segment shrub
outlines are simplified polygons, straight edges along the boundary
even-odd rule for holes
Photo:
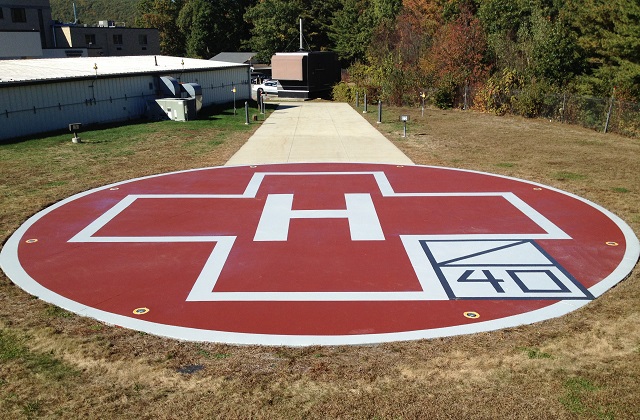
[[[498,115],[503,115],[511,110],[515,94],[522,86],[522,81],[516,70],[504,69],[501,73],[497,73],[490,77],[484,85],[478,92],[474,98],[474,107],[479,110],[485,112],[492,112]]]
[[[340,82],[333,86],[332,93],[332,97],[334,101],[343,102],[347,102],[349,103],[355,101],[355,94],[357,87],[353,84],[344,82]]]

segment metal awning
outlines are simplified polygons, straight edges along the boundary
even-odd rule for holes
[[[272,67],[272,78],[275,79],[282,80],[303,81],[303,66],[302,62],[306,54],[299,54],[295,53],[293,54],[277,54],[273,56],[271,61]]]

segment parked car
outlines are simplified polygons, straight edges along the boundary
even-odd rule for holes
[[[260,84],[252,85],[252,90],[260,94],[278,94],[278,91],[282,89],[282,85],[276,80],[267,80]]]

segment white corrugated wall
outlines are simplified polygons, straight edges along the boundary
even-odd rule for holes
[[[182,82],[195,82],[201,85],[203,93],[203,102],[204,106],[229,102],[234,100],[232,88],[236,86],[236,100],[250,100],[251,88],[249,81],[249,67],[233,67],[231,68],[221,69],[214,72],[194,72],[182,76]]]
[[[148,101],[157,100],[157,75],[133,75],[109,78],[100,78],[88,80],[71,80],[62,82],[0,87],[0,140],[63,129],[67,128],[69,123],[79,122],[85,125],[138,119],[145,116]],[[232,87],[236,87],[236,100],[250,100],[249,67],[233,67],[205,71],[187,72],[180,74],[166,74],[178,79],[182,82],[195,82],[202,86],[204,106],[229,102],[233,100]]]

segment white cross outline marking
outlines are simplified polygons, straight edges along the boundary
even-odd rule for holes
[[[191,301],[419,301],[450,300],[439,280],[433,276],[430,267],[424,267],[425,256],[419,240],[440,240],[559,239],[572,239],[567,234],[545,217],[511,192],[439,193],[395,193],[385,173],[381,171],[363,171],[361,172],[268,172],[254,173],[243,194],[135,194],[127,196],[91,223],[68,241],[78,243],[155,243],[190,242],[216,242],[214,247],[186,300]],[[138,199],[187,199],[191,198],[202,199],[255,198],[265,176],[323,176],[326,175],[373,175],[383,197],[502,197],[546,232],[541,234],[491,234],[399,235],[421,286],[422,291],[374,292],[214,292],[213,290],[233,246],[236,236],[145,236],[101,237],[93,235]]]

